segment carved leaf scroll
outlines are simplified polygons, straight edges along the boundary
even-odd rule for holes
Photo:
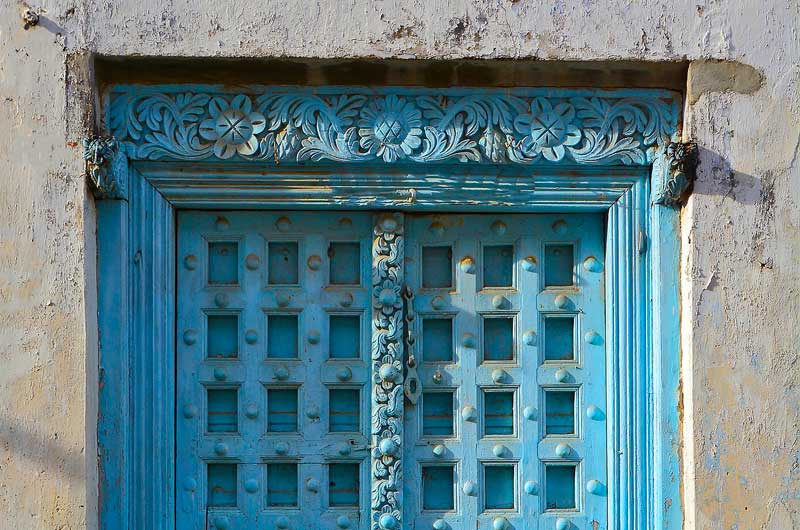
[[[550,163],[644,165],[651,162],[658,146],[666,145],[677,127],[677,101],[670,93],[644,94],[621,92],[580,92],[529,90],[500,91],[412,90],[402,92],[395,90],[370,91],[344,88],[314,91],[282,88],[254,88],[246,93],[184,91],[154,87],[131,87],[118,89],[112,94],[109,118],[110,131],[125,147],[129,158],[147,160],[193,160],[236,159],[282,164],[301,164],[311,162],[383,163],[526,164]]]

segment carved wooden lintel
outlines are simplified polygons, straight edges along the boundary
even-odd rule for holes
[[[86,173],[91,183],[96,197],[106,199],[125,199],[127,191],[123,176],[128,165],[120,151],[119,145],[114,137],[91,137],[83,139],[83,156],[86,162]]]
[[[683,203],[686,195],[694,182],[698,160],[698,151],[696,142],[672,142],[667,145],[666,152],[668,164],[664,179],[660,184],[660,189],[657,189],[654,195],[654,203],[674,207],[680,207]]]

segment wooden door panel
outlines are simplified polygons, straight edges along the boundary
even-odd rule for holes
[[[584,483],[591,477],[606,480],[605,425],[582,414],[588,407],[605,408],[605,361],[603,348],[592,342],[604,326],[602,274],[592,273],[579,265],[591,256],[601,260],[604,246],[601,215],[452,215],[406,216],[406,281],[414,293],[412,335],[419,337],[417,355],[422,397],[416,406],[405,404],[405,521],[409,528],[490,528],[497,529],[583,528],[592,520],[604,521],[605,505],[603,498],[585,493]]]

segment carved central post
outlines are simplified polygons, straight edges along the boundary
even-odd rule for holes
[[[371,329],[372,381],[371,404],[372,423],[371,428],[371,476],[372,480],[371,501],[371,530],[397,530],[401,529],[402,509],[402,439],[404,392],[403,385],[403,307],[402,288],[404,279],[403,262],[404,255],[403,216],[398,213],[379,214],[375,220],[372,250],[372,320]]]

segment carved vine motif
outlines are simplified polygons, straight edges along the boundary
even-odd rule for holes
[[[334,162],[433,163],[556,163],[645,165],[652,161],[656,147],[665,145],[676,127],[677,111],[676,101],[666,93],[659,96],[601,92],[583,92],[578,95],[544,91],[407,91],[401,94],[343,89],[316,91],[260,88],[246,94],[160,90],[156,88],[129,88],[112,94],[109,125],[115,137],[126,144],[128,156],[135,159],[213,160],[234,158],[277,163]]]
[[[86,171],[98,195],[102,197],[113,197],[121,195],[124,191],[114,177],[111,167],[114,159],[118,153],[118,143],[114,137],[93,137],[83,139],[83,157],[86,162]]]
[[[696,167],[698,163],[698,155],[697,144],[693,142],[672,142],[667,145],[666,152],[669,163],[669,173],[661,188],[654,199],[654,203],[675,207],[680,206],[685,194],[693,182],[695,177]]]
[[[372,463],[371,470],[373,479],[371,500],[372,530],[400,530],[402,507],[401,498],[401,451],[403,400],[403,303],[401,290],[403,275],[403,227],[401,214],[387,214],[380,217],[375,225],[372,252],[373,267],[372,282],[372,341],[371,350],[373,370],[372,399]]]

